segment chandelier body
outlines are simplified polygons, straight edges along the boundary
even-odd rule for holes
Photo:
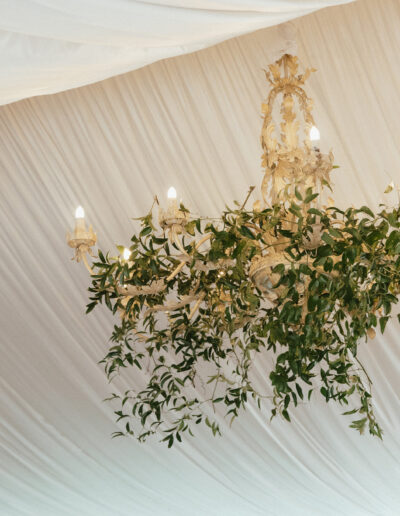
[[[262,106],[264,117],[261,135],[263,178],[260,199],[249,210],[245,207],[255,187],[250,189],[244,202],[224,211],[218,221],[192,217],[187,209],[176,201],[176,193],[173,188],[165,211],[159,207],[158,220],[153,216],[153,207],[141,220],[141,230],[132,236],[130,249],[118,248],[123,256],[111,257],[100,252],[92,268],[85,258],[96,240],[95,234],[79,222],[68,242],[76,251],[76,261],[84,260],[91,273],[89,312],[102,303],[120,319],[111,336],[111,346],[103,361],[107,375],[111,378],[126,371],[135,371],[135,383],[141,383],[142,387],[114,393],[111,398],[120,407],[114,411],[121,426],[115,435],[133,435],[141,441],[155,433],[171,446],[186,433],[192,435],[197,424],[205,423],[215,435],[221,432],[216,416],[226,416],[230,424],[250,402],[290,421],[289,408],[309,400],[313,392],[319,392],[326,401],[333,400],[351,408],[345,413],[357,415],[350,425],[361,433],[366,429],[380,438],[382,434],[374,414],[371,399],[371,380],[357,357],[358,344],[375,335],[375,327],[385,330],[393,304],[397,302],[400,282],[400,253],[399,208],[384,208],[376,215],[367,207],[339,210],[325,195],[333,165],[333,154],[323,155],[310,138],[317,132],[311,112],[313,104],[302,88],[311,71],[299,75],[297,57],[286,55],[268,68],[267,76],[271,89],[267,100]],[[264,373],[270,382],[260,382],[254,366],[262,356],[266,364],[274,361]],[[278,102],[281,122],[277,125],[274,109]]]
[[[298,61],[296,57],[286,54],[274,64],[270,66],[266,74],[271,87],[267,102],[262,105],[264,119],[261,135],[261,145],[263,150],[262,163],[265,173],[261,188],[263,199],[266,204],[292,200],[296,199],[296,189],[304,196],[308,188],[320,193],[329,182],[329,174],[333,167],[333,154],[323,155],[317,147],[313,146],[310,137],[311,132],[315,125],[312,113],[313,104],[311,99],[307,96],[303,87],[312,70],[308,69],[304,74],[298,74]],[[280,130],[277,135],[276,123],[273,118],[273,109],[280,95],[281,96],[280,113],[282,120],[280,124]],[[301,125],[303,129],[303,140],[301,141]]]

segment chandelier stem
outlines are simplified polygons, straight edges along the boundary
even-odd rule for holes
[[[250,186],[248,193],[240,209],[243,210],[252,192],[254,191],[255,187],[256,186]]]

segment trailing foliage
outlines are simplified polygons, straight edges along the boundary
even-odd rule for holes
[[[124,430],[114,435],[132,434],[142,441],[155,432],[170,446],[186,432],[192,434],[196,424],[205,423],[215,435],[221,433],[213,412],[226,413],[229,422],[237,418],[250,399],[254,399],[261,409],[272,408],[272,416],[280,415],[290,422],[290,411],[300,403],[309,401],[313,393],[320,395],[327,401],[333,400],[346,407],[345,413],[353,416],[350,426],[362,433],[366,428],[372,434],[382,438],[382,431],[375,417],[371,401],[371,381],[358,358],[358,344],[373,337],[376,326],[383,333],[399,294],[400,280],[400,210],[384,208],[376,215],[367,207],[342,211],[335,207],[319,209],[310,206],[316,195],[310,191],[303,197],[299,194],[296,202],[286,207],[279,204],[259,212],[245,210],[240,207],[226,210],[219,221],[211,222],[198,218],[188,221],[181,241],[185,254],[156,228],[151,213],[141,219],[141,232],[133,237],[129,262],[99,252],[90,289],[91,297],[87,312],[102,302],[120,319],[111,336],[111,346],[103,361],[107,375],[111,378],[129,367],[135,371],[135,384],[143,383],[142,388],[127,391],[124,396],[112,395],[121,404],[115,412],[119,420],[124,420]],[[250,280],[249,269],[254,258],[274,251],[274,239],[278,239],[283,260],[272,267],[270,291],[276,296],[273,302]],[[261,355],[273,357],[274,364],[263,392],[256,388],[255,367]],[[125,286],[141,287],[157,284],[162,279],[165,287],[157,292],[127,296]],[[304,243],[318,224],[323,236],[315,249],[307,250]],[[211,238],[201,246],[195,246],[205,234]],[[183,262],[180,271],[170,280],[171,272]],[[196,313],[191,312],[196,301],[184,302],[194,297],[198,300]]]

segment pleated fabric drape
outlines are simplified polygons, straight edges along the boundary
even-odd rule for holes
[[[57,92],[84,85],[136,69],[159,60],[196,51],[233,37],[259,29],[279,24],[322,8],[346,3],[352,0],[84,0],[1,0],[0,8],[0,105],[28,97]]]
[[[269,415],[251,406],[232,427],[222,418],[223,438],[215,438],[200,428],[197,437],[169,450],[155,441],[141,445],[130,439],[109,439],[116,428],[112,406],[101,401],[113,391],[118,392],[142,383],[146,371],[127,374],[110,386],[98,362],[103,357],[113,322],[104,309],[84,316],[89,280],[85,268],[69,260],[72,254],[65,241],[65,231],[72,227],[75,206],[82,204],[104,251],[128,244],[135,224],[131,219],[147,212],[156,193],[163,200],[171,184],[193,213],[216,216],[227,203],[243,199],[249,186],[261,182],[259,134],[261,124],[260,105],[268,90],[263,71],[279,46],[280,28],[268,28],[192,54],[171,59],[92,85],[58,94],[29,99],[0,108],[0,238],[1,246],[0,275],[0,514],[6,516],[187,516],[259,516],[395,516],[399,513],[400,449],[400,354],[398,322],[390,323],[385,338],[378,336],[360,349],[360,356],[372,378],[376,413],[385,432],[383,442],[350,429],[341,408],[317,398],[292,412],[292,424],[278,420],[269,423]],[[388,182],[400,183],[399,34],[400,3],[396,0],[365,0],[315,13],[295,21],[301,64],[319,69],[309,80],[309,93],[315,100],[315,118],[321,133],[321,148],[333,149],[339,168],[334,173],[334,197],[339,205],[378,205]],[[264,391],[270,389],[267,376],[274,357],[266,352],[256,364],[257,381]],[[397,202],[396,193],[388,201]]]

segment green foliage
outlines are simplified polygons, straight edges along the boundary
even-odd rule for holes
[[[273,416],[280,415],[290,422],[289,410],[310,400],[312,392],[351,408],[343,413],[357,418],[349,425],[362,433],[367,430],[380,438],[382,433],[374,414],[371,401],[371,382],[358,357],[358,345],[378,326],[383,334],[393,305],[397,302],[400,284],[400,209],[384,209],[376,215],[367,208],[341,210],[337,208],[317,209],[309,206],[316,196],[309,190],[304,199],[297,191],[296,202],[287,208],[277,205],[259,212],[226,209],[218,223],[191,219],[181,240],[188,257],[185,266],[171,279],[170,274],[180,263],[181,252],[173,241],[160,234],[153,225],[151,213],[142,219],[142,230],[132,238],[130,263],[99,252],[90,289],[91,296],[87,311],[102,303],[120,319],[111,336],[111,346],[103,361],[107,375],[112,378],[126,369],[132,369],[136,383],[144,383],[141,389],[127,391],[124,396],[112,395],[121,404],[115,412],[118,421],[124,421],[124,430],[114,435],[134,434],[141,442],[156,432],[169,447],[188,433],[192,435],[197,424],[203,423],[216,435],[221,433],[213,414],[225,413],[229,422],[233,421],[253,398],[260,408],[270,408]],[[284,238],[284,261],[274,267],[271,289],[277,295],[274,303],[266,301],[265,296],[249,279],[249,268],[252,259],[273,249],[275,238]],[[263,393],[256,388],[255,365],[261,355],[272,355],[274,363]],[[162,279],[166,288],[155,293],[125,297],[123,286],[142,287]],[[169,309],[167,314],[158,308],[172,301],[185,301],[185,296],[204,296],[193,316],[189,317],[194,302]],[[315,224],[321,224],[323,238],[314,250],[305,249],[303,243]],[[209,242],[197,248],[196,244],[205,234],[210,236]],[[203,265],[214,264],[209,270]]]

